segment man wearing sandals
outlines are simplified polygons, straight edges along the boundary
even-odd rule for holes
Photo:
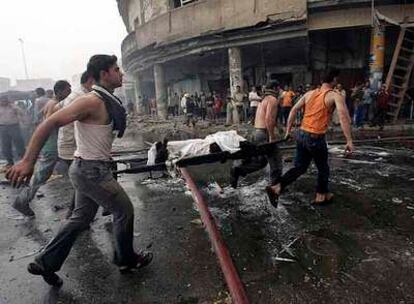
[[[344,96],[338,93],[334,90],[339,74],[339,70],[333,70],[326,73],[321,88],[307,92],[294,106],[289,115],[285,138],[289,138],[296,115],[299,110],[304,109],[302,124],[297,134],[297,142],[295,162],[294,167],[285,173],[281,178],[279,183],[269,189],[268,193],[275,206],[277,206],[277,199],[280,193],[290,184],[307,171],[311,161],[314,160],[316,166],[318,170],[318,174],[316,190],[316,196],[313,202],[315,204],[320,204],[329,203],[333,198],[333,194],[329,192],[328,185],[329,176],[328,151],[325,136],[333,111],[337,110],[340,122],[346,140],[345,153],[352,153],[354,149],[351,133],[351,129],[350,125],[351,121],[346,105]]]
[[[68,106],[58,111],[42,122],[34,133],[30,142],[26,153],[22,160],[7,172],[6,177],[17,187],[29,181],[39,152],[52,130],[74,122],[77,147],[74,160],[69,171],[69,175],[76,192],[75,208],[72,215],[54,238],[27,268],[30,273],[36,275],[41,275],[48,284],[55,286],[61,286],[63,282],[55,272],[60,270],[72,247],[79,233],[86,229],[94,218],[99,205],[110,211],[113,216],[113,232],[115,239],[115,253],[114,262],[118,265],[121,272],[125,272],[148,265],[152,259],[152,254],[147,252],[135,253],[133,246],[133,237],[134,211],[132,203],[123,189],[112,176],[111,169],[111,148],[116,133],[120,138],[125,131],[126,123],[126,113],[119,100],[113,94],[114,89],[122,85],[122,73],[117,64],[117,56],[101,55],[95,55],[90,59],[87,70],[92,74],[97,85],[93,87],[93,91],[79,98]]]

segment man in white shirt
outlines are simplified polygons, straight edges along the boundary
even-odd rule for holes
[[[253,126],[255,123],[255,118],[257,110],[258,105],[262,98],[258,95],[257,90],[255,86],[254,87],[253,85],[252,90],[249,94],[250,109],[250,113],[251,123]]]
[[[76,149],[76,143],[74,135],[74,123],[72,123],[59,128],[58,134],[58,156],[66,165],[68,169],[74,158],[74,153]],[[57,104],[55,108],[55,112],[59,110],[70,105],[74,101],[78,98],[90,92],[95,82],[91,74],[86,71],[82,74],[81,78],[80,87],[72,91],[72,92],[68,97]],[[72,196],[71,204],[66,215],[67,220],[71,216],[74,208],[75,202],[75,198],[76,197]]]

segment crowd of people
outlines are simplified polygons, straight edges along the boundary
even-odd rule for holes
[[[243,123],[254,124],[255,116],[258,105],[264,97],[265,85],[260,86],[252,86],[249,92],[243,91],[241,87],[237,86],[235,91],[232,95],[228,89],[226,93],[219,93],[215,91],[209,92],[204,91],[191,93],[183,91],[179,93],[175,92],[171,93],[168,98],[168,116],[185,116],[184,123],[188,125],[195,125],[198,120],[208,120],[215,123],[222,123],[227,126]],[[346,101],[347,107],[352,119],[352,125],[357,128],[361,128],[365,125],[383,127],[386,121],[386,114],[391,96],[384,83],[378,90],[372,90],[369,80],[365,82],[357,82],[354,87],[345,89],[339,82],[333,89],[344,97]],[[300,85],[295,89],[290,85],[278,85],[277,88],[279,102],[278,121],[281,126],[286,126],[287,120],[292,107],[296,104],[305,93],[321,86],[322,85]],[[142,99],[145,113],[157,118],[157,103],[155,98],[149,98],[145,95]],[[295,123],[299,125],[302,117],[302,112],[298,112]],[[338,125],[339,121],[335,113],[332,118],[332,125]]]

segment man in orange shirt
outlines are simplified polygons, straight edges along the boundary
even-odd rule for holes
[[[293,104],[293,99],[295,95],[291,87],[286,86],[282,96],[282,109],[283,124],[286,126],[289,114],[292,108]]]
[[[314,160],[316,166],[318,170],[318,175],[315,200],[312,203],[319,204],[327,203],[332,200],[333,194],[329,192],[328,187],[329,174],[328,155],[328,151],[325,137],[333,111],[336,107],[338,113],[341,126],[346,139],[345,151],[351,153],[354,149],[352,140],[349,114],[346,105],[344,96],[333,90],[337,82],[337,78],[339,74],[339,70],[333,70],[328,72],[323,79],[323,83],[320,89],[316,89],[308,92],[297,102],[290,112],[288,120],[285,138],[289,138],[296,115],[300,109],[304,109],[304,113],[302,123],[299,131],[297,134],[297,142],[295,162],[294,167],[284,174],[280,179],[280,183],[268,189],[268,194],[271,199],[276,206],[279,194],[290,184],[307,171],[311,161]]]

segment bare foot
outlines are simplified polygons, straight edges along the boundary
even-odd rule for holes
[[[280,195],[281,189],[281,185],[280,183],[272,186],[271,187],[272,190],[275,194]]]

